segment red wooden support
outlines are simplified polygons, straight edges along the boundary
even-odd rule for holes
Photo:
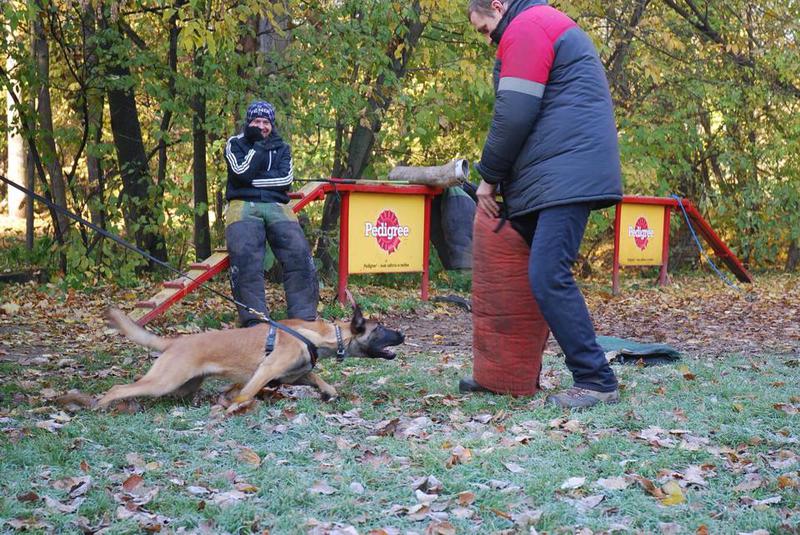
[[[347,303],[347,298],[346,294],[349,271],[349,220],[350,192],[345,191],[341,196],[340,213],[340,241],[338,265],[338,282],[337,295],[339,302],[343,304]]]

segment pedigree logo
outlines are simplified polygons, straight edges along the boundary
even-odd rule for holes
[[[383,250],[390,254],[397,250],[401,242],[401,238],[405,238],[409,236],[409,227],[400,225],[397,215],[392,210],[384,210],[378,217],[375,223],[365,222],[365,237],[374,237],[379,247]]]
[[[647,248],[650,239],[654,237],[654,231],[649,228],[647,220],[645,217],[639,217],[634,226],[628,226],[628,236],[633,237],[636,246],[643,251]]]

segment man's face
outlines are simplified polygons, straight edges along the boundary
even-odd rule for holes
[[[491,4],[491,12],[487,13],[480,11],[473,11],[470,15],[470,21],[473,26],[486,40],[487,44],[491,44],[491,34],[496,28],[502,18],[505,11],[505,7],[503,3],[498,0],[494,0]]]
[[[249,124],[249,126],[259,128],[261,131],[263,138],[266,139],[270,134],[272,130],[272,125],[268,118],[264,118],[259,117],[252,120]]]

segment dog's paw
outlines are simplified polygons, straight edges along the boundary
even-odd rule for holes
[[[249,399],[242,401],[237,401],[236,399],[226,408],[226,416],[231,416],[242,415],[252,411],[256,407],[258,403],[256,399]]]
[[[333,390],[329,392],[321,392],[321,397],[322,401],[328,402],[332,402],[336,400],[338,397],[338,393],[334,390]]]
[[[116,400],[112,400],[108,402],[105,402],[101,399],[94,407],[95,410],[103,411],[115,414],[135,414],[141,412],[142,408],[140,404],[136,400],[130,399]]]

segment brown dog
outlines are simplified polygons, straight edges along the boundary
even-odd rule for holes
[[[244,385],[227,412],[232,413],[251,400],[268,383],[301,384],[317,387],[325,400],[337,397],[337,391],[313,372],[312,356],[306,344],[290,333],[275,328],[274,350],[266,355],[265,350],[270,325],[262,324],[248,328],[209,331],[175,338],[162,338],[143,329],[119,310],[109,309],[107,317],[116,329],[136,343],[162,352],[145,375],[135,383],[115,386],[103,395],[96,406],[104,408],[114,401],[138,396],[189,395],[197,391],[205,378],[215,376],[222,377]],[[281,322],[308,339],[317,347],[320,359],[337,354],[337,349],[346,356],[392,359],[397,356],[386,348],[401,344],[405,338],[400,332],[388,329],[375,321],[364,319],[359,306],[354,305],[352,321],[346,322],[288,320]]]

